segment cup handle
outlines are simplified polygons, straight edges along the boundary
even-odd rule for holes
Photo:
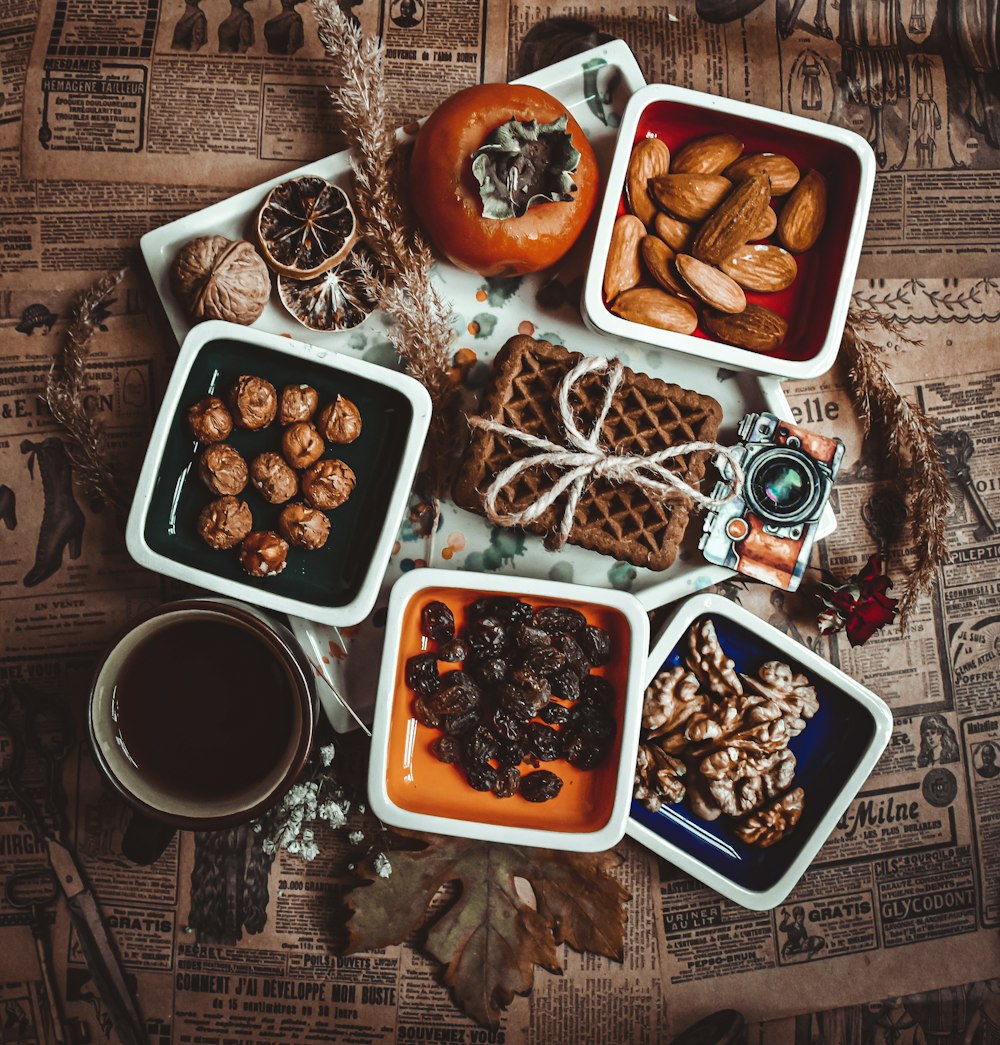
[[[169,845],[176,832],[176,827],[146,817],[134,812],[122,840],[122,853],[131,862],[144,866],[152,864],[160,857]]]

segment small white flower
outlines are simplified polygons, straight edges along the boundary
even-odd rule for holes
[[[319,752],[321,763],[324,767],[329,767],[332,763],[335,753],[335,745],[332,743],[320,748]]]
[[[315,859],[319,854],[319,848],[316,843],[310,841],[303,844],[301,848],[301,855],[304,860],[311,861]]]
[[[348,837],[351,844],[358,845],[364,838],[364,833],[360,830],[355,830],[350,833]]]
[[[306,828],[302,830],[301,838],[303,842],[312,842],[314,839],[314,832],[312,828]]]
[[[301,850],[301,844],[298,839],[294,839],[289,841],[286,847],[285,847],[290,854],[298,854]]]
[[[261,844],[262,851],[267,855],[271,856],[275,855],[277,848],[275,841],[269,838],[265,838]]]
[[[379,877],[386,878],[390,876],[392,872],[392,868],[387,856],[383,853],[378,853],[374,860],[374,869]]]

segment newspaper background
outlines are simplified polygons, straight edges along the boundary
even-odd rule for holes
[[[948,534],[957,554],[921,607],[907,642],[890,629],[859,650],[816,636],[814,604],[737,582],[722,590],[825,654],[887,698],[897,718],[893,741],[866,789],[783,910],[756,916],[725,902],[627,841],[621,875],[632,893],[624,965],[566,951],[561,979],[538,971],[532,995],[516,999],[499,1033],[478,1029],[453,1008],[432,964],[409,946],[338,958],[335,910],[345,885],[342,839],[321,839],[322,860],[308,866],[285,854],[269,866],[246,831],[181,837],[152,869],[135,870],[119,856],[125,810],[103,790],[82,742],[67,766],[78,848],[137,986],[154,1041],[606,1041],[654,1041],[723,1005],[739,1009],[754,1023],[746,1040],[770,1043],[952,1041],[990,1040],[986,1028],[1000,1024],[998,939],[998,787],[982,753],[1000,738],[995,706],[1000,476],[995,419],[1000,413],[994,331],[1000,312],[1000,286],[990,277],[993,229],[962,184],[988,197],[1000,152],[962,116],[969,74],[928,50],[947,100],[948,137],[965,142],[974,184],[944,163],[933,213],[958,215],[946,237],[918,223],[877,246],[879,279],[858,281],[855,300],[901,318],[922,344],[891,346],[895,378],[952,434],[957,490]],[[96,177],[112,170],[120,182],[80,181],[81,161],[41,163],[33,180],[5,121],[0,127],[3,152],[0,433],[4,483],[17,491],[17,527],[0,530],[0,581],[5,599],[0,666],[6,679],[53,685],[80,698],[96,651],[129,619],[172,594],[163,581],[132,566],[108,517],[73,495],[84,521],[80,555],[29,587],[24,582],[52,567],[37,542],[45,507],[41,475],[29,476],[23,442],[43,443],[55,434],[36,395],[63,329],[70,296],[93,273],[133,259],[140,232],[228,194],[228,188],[160,185],[166,162],[155,168],[157,184],[119,162],[95,164]],[[789,41],[780,38],[769,2],[720,27],[699,18],[713,7],[731,15],[738,2],[637,6],[605,14],[596,8],[510,5],[508,46],[488,49],[482,67],[515,70],[524,55],[543,65],[580,40],[560,27],[532,51],[520,46],[526,31],[551,15],[581,16],[630,42],[649,80],[667,80],[786,108],[788,48],[808,42],[836,85],[839,45],[813,30],[824,3],[809,0]],[[140,454],[175,347],[141,276],[133,272],[110,306],[92,375],[125,466]],[[881,484],[877,441],[863,445],[849,406],[846,375],[837,369],[821,381],[786,386],[801,420],[848,441],[844,475],[837,488],[838,531],[818,552],[817,563],[846,578],[876,548],[859,511]],[[24,917],[0,899],[3,1039],[47,1041],[37,964]],[[56,907],[54,937],[58,977],[77,1034],[108,1041],[106,1023],[62,909]],[[908,203],[907,105],[900,97],[882,113],[888,161],[876,184],[884,215],[871,228],[868,248]],[[0,875],[44,861],[8,796],[0,793]],[[36,9],[29,0],[3,11],[2,84],[18,85]],[[241,188],[280,168],[252,147],[242,159]],[[891,799],[921,830],[897,836],[875,820]],[[895,18],[919,12],[937,26],[946,5],[905,0],[886,5]],[[839,95],[835,118],[866,131],[875,114]],[[825,940],[817,952],[785,950],[799,906],[806,936]],[[222,869],[239,892],[220,890],[213,903],[191,883]],[[397,4],[355,10],[363,24],[387,27]],[[30,68],[36,68],[56,3],[46,2]],[[455,15],[451,6],[431,4],[423,19],[429,29]],[[463,83],[445,62],[436,88],[441,96]],[[968,254],[948,256],[959,224],[973,240]],[[257,56],[225,59],[268,68],[258,30]],[[839,18],[874,7],[842,0]],[[402,98],[412,68],[396,57]],[[488,22],[505,25],[503,5],[489,5]],[[170,15],[163,13],[154,38],[168,40]],[[326,139],[313,141],[314,156],[330,150]],[[875,831],[858,847],[858,830]]]

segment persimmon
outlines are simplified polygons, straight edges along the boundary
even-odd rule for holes
[[[410,162],[408,182],[413,210],[432,243],[457,267],[486,276],[510,276],[541,270],[557,262],[580,236],[596,204],[600,177],[594,153],[578,123],[559,101],[542,90],[524,85],[488,84],[469,87],[451,96],[431,114],[418,133]]]

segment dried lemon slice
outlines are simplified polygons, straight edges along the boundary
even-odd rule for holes
[[[345,258],[358,238],[356,215],[346,194],[338,187],[316,176],[303,176],[279,184],[268,193],[257,216],[257,234],[265,260],[270,267],[280,274],[298,279],[309,279],[329,270]]]
[[[376,303],[369,290],[370,280],[366,278],[357,261],[360,252],[368,250],[360,244],[341,264],[311,279],[294,279],[280,274],[278,278],[278,293],[283,305],[290,314],[305,326],[317,331],[333,331],[350,329],[360,324],[374,310]],[[375,262],[370,256],[365,266],[371,271]]]

